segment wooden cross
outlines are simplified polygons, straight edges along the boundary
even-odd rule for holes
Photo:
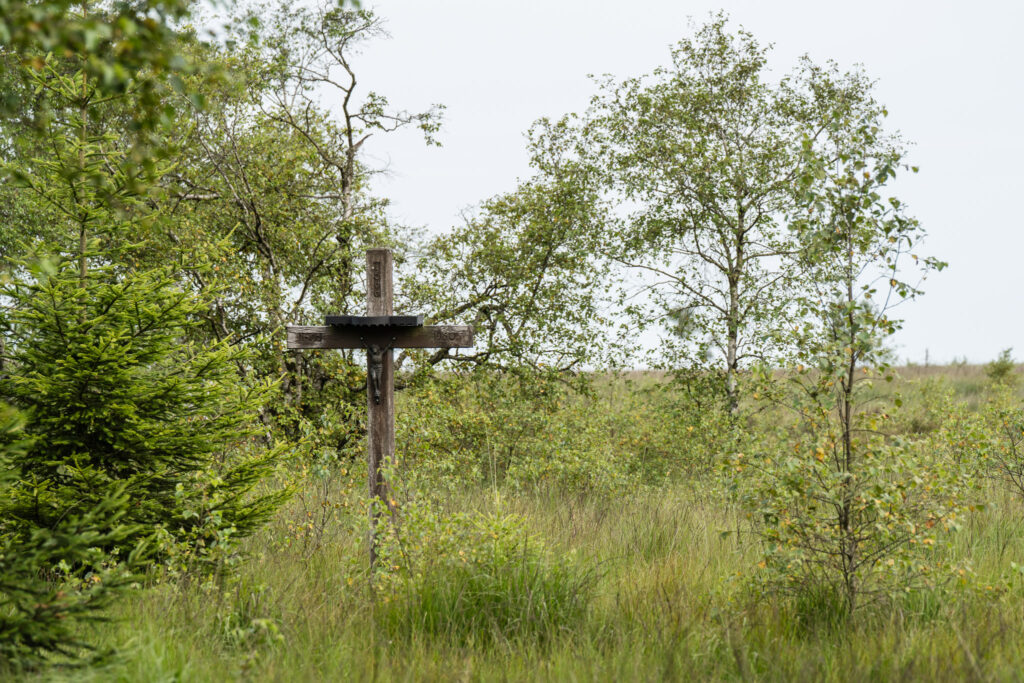
[[[393,348],[460,348],[473,346],[474,332],[471,326],[457,325],[423,326],[423,315],[393,316],[393,262],[391,250],[384,248],[367,250],[366,286],[367,290],[367,316],[328,315],[325,326],[287,326],[287,349],[335,349],[364,348],[367,353],[367,401],[368,413],[367,434],[370,496],[380,498],[384,510],[393,508],[388,500],[387,485],[381,471],[383,463],[393,463],[395,450],[394,415],[394,381]],[[376,532],[377,513],[374,507],[371,514],[370,564],[372,568],[376,560]]]

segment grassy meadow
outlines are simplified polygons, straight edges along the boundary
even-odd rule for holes
[[[201,581],[171,572],[116,604],[106,621],[89,626],[91,637],[118,654],[89,668],[47,669],[28,676],[31,680],[122,681],[321,680],[1016,680],[1024,669],[1024,574],[1024,500],[997,478],[979,478],[975,494],[985,502],[954,532],[941,534],[933,551],[963,570],[930,588],[901,589],[847,615],[813,591],[779,596],[757,581],[760,542],[732,495],[733,480],[702,414],[682,406],[683,394],[658,375],[638,375],[600,380],[592,396],[561,393],[533,406],[501,386],[432,386],[405,394],[399,404],[400,469],[392,474],[399,517],[381,543],[381,570],[372,577],[366,571],[365,467],[358,458],[295,474],[296,494],[269,526],[247,542],[246,557],[227,577]],[[927,439],[953,405],[977,415],[995,390],[980,366],[902,367],[894,387],[905,405],[893,429]],[[776,418],[770,410],[748,419],[747,445],[762,437],[756,431]]]

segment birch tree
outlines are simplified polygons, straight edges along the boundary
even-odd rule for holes
[[[769,49],[744,30],[729,32],[726,18],[720,15],[672,48],[671,63],[649,75],[618,82],[606,77],[584,116],[556,123],[542,122],[535,130],[536,145],[576,132],[578,156],[599,171],[606,201],[617,209],[605,235],[604,254],[624,267],[644,273],[643,285],[651,292],[648,305],[631,304],[627,309],[639,327],[664,322],[674,332],[665,343],[676,366],[705,366],[709,358],[722,373],[727,407],[735,413],[739,400],[738,374],[745,365],[772,360],[781,352],[779,329],[785,325],[793,281],[786,257],[794,252],[793,240],[785,227],[785,216],[794,204],[797,181],[805,169],[804,144],[815,146],[837,111],[869,97],[870,83],[860,73],[840,74],[834,66],[818,67],[805,58],[791,74],[773,81],[768,66]]]

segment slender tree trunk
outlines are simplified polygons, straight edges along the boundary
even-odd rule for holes
[[[83,189],[76,192],[76,199],[81,203],[79,207],[79,243],[78,248],[79,272],[80,284],[84,289],[87,276],[87,260],[86,256],[88,240],[88,207],[85,203],[85,193],[84,188],[86,167],[85,154],[85,146],[87,142],[88,134],[86,121],[87,111],[85,100],[87,95],[86,88],[86,79],[83,71],[82,98],[82,103],[79,109],[80,120],[79,133],[78,166],[79,176],[76,183]],[[86,7],[83,2],[83,15]]]
[[[856,349],[856,320],[853,312],[854,292],[853,245],[848,238],[847,245],[846,301],[847,307],[845,344],[846,358],[844,375],[840,382],[840,402],[839,407],[843,454],[842,463],[842,471],[846,476],[842,483],[842,497],[840,523],[846,597],[851,615],[855,609],[858,587],[856,581],[857,541],[854,534],[852,517],[851,482],[850,477],[855,467],[854,456],[854,447],[852,442],[853,388],[856,377],[857,354]]]
[[[739,402],[738,389],[738,367],[740,320],[740,291],[743,270],[745,266],[745,219],[743,207],[739,207],[737,213],[737,223],[734,235],[735,259],[731,265],[731,270],[728,274],[729,300],[727,319],[726,360],[726,391],[730,414],[734,416],[738,413]]]
[[[84,288],[86,283],[88,266],[86,256],[88,240],[88,232],[89,208],[86,202],[85,182],[86,168],[85,149],[88,139],[87,118],[88,82],[83,65],[82,73],[81,100],[79,108],[80,120],[79,124],[78,173],[77,183],[82,190],[74,192],[79,203],[79,273],[80,285]],[[88,0],[81,0],[81,6],[82,20],[86,20],[88,13]]]
[[[727,323],[727,347],[726,370],[726,391],[730,414],[736,415],[738,408],[738,333],[739,329],[738,316],[738,287],[735,282],[735,277],[731,274],[729,279],[730,297],[729,313]]]

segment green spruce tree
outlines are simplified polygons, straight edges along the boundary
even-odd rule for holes
[[[124,521],[138,526],[128,540],[156,537],[162,557],[220,562],[233,556],[231,539],[251,533],[282,499],[283,492],[255,492],[257,484],[272,471],[277,452],[256,419],[272,388],[269,383],[247,385],[238,378],[249,362],[245,353],[226,344],[193,344],[209,301],[183,290],[173,275],[182,267],[169,258],[159,268],[139,269],[140,255],[162,236],[166,218],[159,205],[160,188],[142,183],[137,159],[109,120],[132,105],[131,94],[112,99],[81,58],[50,56],[22,69],[25,80],[34,85],[46,114],[31,131],[30,153],[0,163],[0,174],[24,197],[22,222],[10,227],[20,238],[7,244],[4,265],[8,272],[2,318],[7,376],[0,383],[0,397],[25,413],[31,444],[11,461],[18,477],[32,489],[60,492],[60,500],[48,505],[41,497],[25,496],[11,513],[33,528],[52,529],[69,510],[87,511],[120,486],[129,501]],[[171,168],[165,161],[151,161],[146,177],[160,177]],[[48,224],[41,236],[30,226]],[[202,270],[209,256],[191,265]]]
[[[258,483],[272,472],[279,449],[270,447],[255,418],[272,385],[247,386],[239,382],[236,367],[246,362],[245,351],[223,344],[204,346],[187,341],[206,304],[177,287],[169,274],[162,271],[117,273],[114,267],[96,267],[82,273],[77,263],[67,262],[36,268],[19,282],[7,286],[6,293],[15,303],[5,317],[10,375],[0,385],[0,397],[26,412],[30,444],[11,459],[19,478],[40,495],[25,495],[13,515],[37,528],[53,529],[71,508],[80,512],[94,507],[121,486],[130,502],[124,520],[138,527],[128,538],[133,542],[156,535],[164,545],[164,555],[175,556],[178,549],[191,558],[199,548],[206,557],[223,560],[232,539],[252,533],[284,499],[281,491],[255,492]],[[53,491],[63,492],[57,504],[43,499]]]
[[[75,655],[90,648],[75,628],[79,623],[101,619],[103,608],[135,579],[133,572],[144,560],[144,545],[131,546],[127,541],[136,530],[124,521],[129,503],[122,484],[110,487],[87,505],[75,493],[54,482],[19,482],[15,463],[24,459],[32,449],[32,441],[23,434],[24,418],[9,407],[0,405],[0,592],[0,672],[36,666],[48,655]],[[32,504],[49,511],[53,518],[49,526],[40,526],[21,516]],[[109,548],[119,547],[122,551],[112,555]]]

